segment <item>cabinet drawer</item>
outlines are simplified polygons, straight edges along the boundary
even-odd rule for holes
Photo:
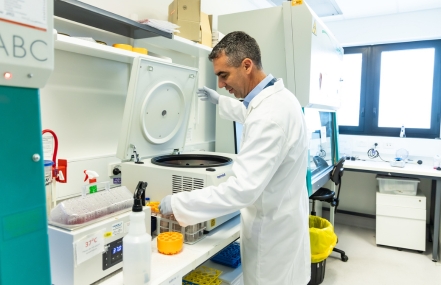
[[[376,244],[404,248],[422,251],[425,251],[426,245],[426,225],[425,221],[393,217],[377,216],[376,223]]]
[[[416,196],[411,196],[392,194],[388,194],[377,192],[376,195],[376,202],[377,206],[380,205],[384,205],[402,207],[409,208],[422,209],[426,210],[426,198],[419,190]]]
[[[376,210],[376,215],[379,216],[395,217],[402,218],[418,220],[426,220],[426,210],[424,209],[409,208],[392,206],[386,205],[378,205],[377,203]]]

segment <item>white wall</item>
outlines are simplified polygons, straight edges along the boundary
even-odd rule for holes
[[[135,20],[139,19],[139,20],[147,18],[163,20],[167,20],[168,6],[173,0],[82,0],[82,2],[86,3],[91,5],[108,11],[122,16],[128,18]]]
[[[136,17],[139,19],[150,18],[152,19],[167,20],[168,6],[173,0],[93,0],[82,0],[82,2],[92,5],[111,12],[128,18],[132,18]],[[271,1],[263,0],[201,0],[201,11],[208,14],[220,15],[233,13],[275,6]]]
[[[334,34],[339,42],[344,46],[354,46],[389,43],[439,39],[441,39],[441,9],[433,9],[414,12],[396,14],[356,19],[340,20],[333,20],[333,17],[324,18],[324,22]]]

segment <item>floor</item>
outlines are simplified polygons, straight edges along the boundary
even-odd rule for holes
[[[336,224],[335,229],[336,234],[340,236],[337,248],[344,250],[349,258],[348,262],[342,262],[339,254],[333,253],[327,259],[325,271],[325,278],[322,285],[386,285],[414,285],[441,284],[441,262],[432,262],[432,243],[428,242],[424,253],[419,253],[415,251],[405,250],[400,251],[395,248],[382,246],[377,246],[375,240],[375,230],[345,225],[343,224]]]

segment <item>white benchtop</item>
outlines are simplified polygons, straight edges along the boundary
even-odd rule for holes
[[[441,178],[441,171],[434,169],[433,170],[432,161],[427,161],[426,163],[423,159],[423,164],[420,165],[415,163],[406,163],[405,167],[402,168],[398,167],[394,167],[390,166],[389,162],[385,162],[380,160],[377,158],[374,160],[369,159],[365,160],[354,160],[356,161],[347,160],[344,162],[344,166],[345,170],[354,170],[380,172],[389,172],[395,174],[411,175],[420,176],[425,176]]]
[[[240,228],[240,214],[222,225],[215,229],[205,236],[205,238],[192,245],[184,244],[183,249],[178,255],[166,255],[160,254],[157,250],[157,243],[156,238],[152,240],[152,262],[151,271],[152,279],[149,285],[157,285],[168,284],[174,278],[181,278],[210,258],[229,244],[239,238]],[[119,272],[98,284],[102,285],[123,285],[123,275],[121,270]],[[180,279],[179,282],[169,284],[182,284]]]

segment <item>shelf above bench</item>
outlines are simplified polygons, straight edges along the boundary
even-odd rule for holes
[[[174,34],[165,32],[147,25],[141,24],[137,22],[82,2],[74,0],[54,0],[54,15],[63,18],[110,32],[127,37],[135,39],[139,39],[157,37],[163,37],[172,39]]]

